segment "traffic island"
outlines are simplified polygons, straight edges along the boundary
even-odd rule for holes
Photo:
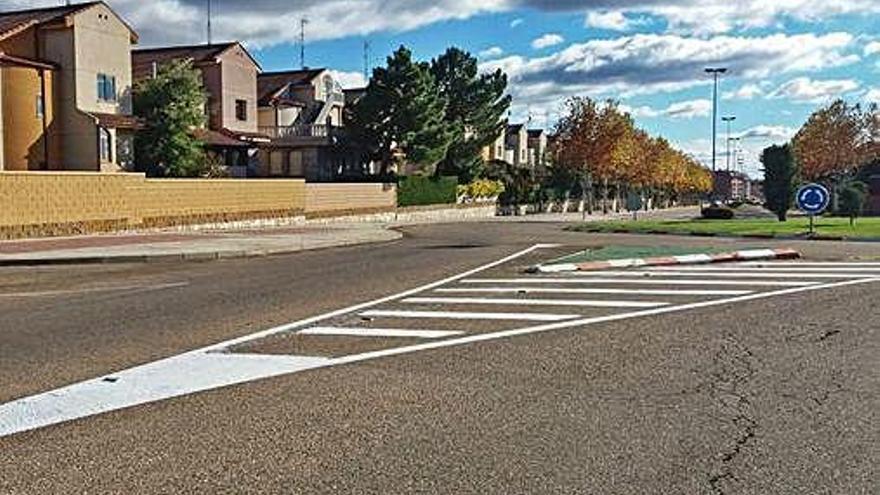
[[[530,267],[527,271],[531,273],[555,273],[643,267],[687,265],[700,265],[732,262],[799,259],[801,255],[798,251],[791,249],[756,249],[722,253],[706,253],[640,258],[627,258],[575,263],[554,263]]]

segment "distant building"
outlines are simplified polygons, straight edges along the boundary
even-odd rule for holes
[[[754,198],[752,188],[753,182],[749,176],[745,174],[737,172],[719,170],[714,173],[714,190],[715,198],[722,201],[744,201]]]
[[[546,164],[548,144],[549,139],[547,133],[540,129],[529,129],[523,124],[507,124],[494,142],[483,149],[482,154],[483,160],[487,162],[502,161],[515,166],[532,167],[542,166]]]
[[[220,44],[180,46],[135,50],[132,55],[134,78],[138,81],[154,77],[162,66],[173,61],[190,61],[201,73],[204,86],[208,95],[206,110],[207,128],[196,130],[196,135],[203,141],[209,150],[214,153],[238,176],[248,175],[248,168],[253,175],[258,145],[269,141],[268,137],[258,132],[257,87],[257,76],[261,69],[259,64],[238,41]]]
[[[546,165],[546,159],[548,144],[548,137],[546,132],[541,129],[533,129],[528,131],[528,139],[527,143],[528,153],[528,165],[531,167],[538,167]]]
[[[90,2],[75,5],[0,13],[0,140],[0,170],[67,170],[115,172],[128,168],[133,162],[133,133],[140,125],[132,116],[130,47],[138,39],[135,31],[104,2]]]

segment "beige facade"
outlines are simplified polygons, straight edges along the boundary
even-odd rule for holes
[[[0,50],[5,58],[0,61],[2,100],[3,141],[0,170],[42,170],[120,171],[130,159],[129,145],[119,146],[120,140],[128,142],[131,128],[136,124],[131,115],[131,70],[129,51],[137,35],[103,2],[51,9],[33,10],[19,16],[30,28],[0,33]],[[98,94],[99,79],[104,81],[102,95]],[[7,13],[0,16],[12,16],[16,13]]]

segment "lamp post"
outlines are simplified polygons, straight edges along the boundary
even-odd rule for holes
[[[717,155],[717,124],[718,102],[718,84],[720,75],[726,73],[728,69],[721,67],[711,67],[705,69],[705,72],[713,76],[713,101],[712,124],[712,169],[714,173],[717,169],[716,165]]]
[[[736,116],[725,116],[721,118],[727,125],[727,156],[726,160],[727,164],[726,168],[729,173],[731,170],[731,143],[732,139],[731,134],[731,126],[732,122],[736,120]]]

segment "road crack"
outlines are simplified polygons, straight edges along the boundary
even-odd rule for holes
[[[758,425],[754,418],[751,397],[747,390],[747,385],[755,375],[756,359],[751,350],[732,335],[727,335],[722,342],[720,348],[714,357],[710,374],[709,393],[722,413],[718,418],[724,425],[724,430],[731,431],[732,441],[717,455],[713,458],[713,466],[708,475],[708,481],[713,493],[722,495],[727,493],[726,485],[737,480],[733,463],[756,437]]]

